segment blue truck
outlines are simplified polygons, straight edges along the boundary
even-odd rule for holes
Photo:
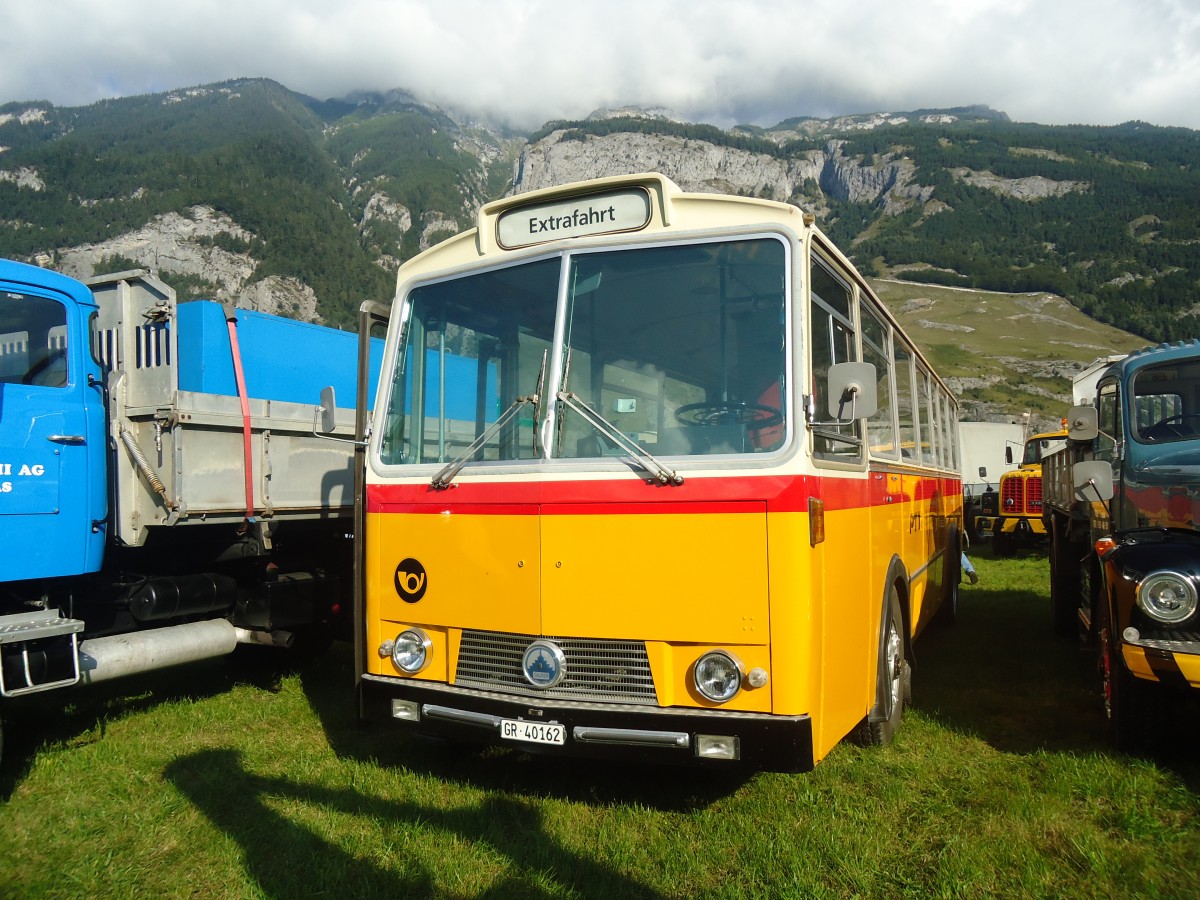
[[[81,281],[19,262],[0,260],[0,707],[19,698],[228,654],[243,643],[310,649],[335,637],[351,604],[354,499],[353,442],[314,435],[322,386],[337,385],[347,399],[356,395],[358,335],[207,301],[178,302],[173,288],[142,269]],[[330,410],[336,434],[353,435],[353,410]]]
[[[1066,445],[1043,459],[1045,530],[1050,537],[1050,596],[1053,627],[1059,634],[1077,635],[1082,647],[1096,651],[1110,739],[1118,749],[1134,752],[1160,749],[1200,692],[1200,341],[1194,340],[1148,348],[1123,356],[1108,357],[1075,380],[1076,404],[1068,411]]]

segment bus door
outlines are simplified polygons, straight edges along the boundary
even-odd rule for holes
[[[817,480],[824,505],[825,539],[813,549],[813,615],[820,623],[823,684],[819,686],[818,745],[835,734],[840,738],[863,716],[874,692],[876,672],[862,661],[874,658],[879,632],[883,577],[870,552],[874,526],[872,473],[866,472],[866,432],[860,419],[837,415],[827,391],[828,372],[834,364],[860,361],[855,329],[854,296],[849,280],[832,264],[814,253],[810,271],[810,325],[811,393],[817,420],[812,429],[812,456],[821,473]]]

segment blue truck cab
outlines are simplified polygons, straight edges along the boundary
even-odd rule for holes
[[[75,576],[98,571],[103,561],[107,512],[105,408],[101,367],[90,350],[89,321],[98,308],[89,289],[75,280],[20,263],[0,259],[0,545],[3,549],[6,581]]]

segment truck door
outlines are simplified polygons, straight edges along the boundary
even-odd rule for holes
[[[87,315],[94,306],[84,285],[51,272],[8,262],[0,263],[0,548],[0,581],[75,575],[99,569],[102,558],[106,501],[103,476],[105,459],[104,414],[100,390],[88,382],[100,373],[87,348]]]

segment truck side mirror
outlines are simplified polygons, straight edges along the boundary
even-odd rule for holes
[[[1096,408],[1091,406],[1078,406],[1070,409],[1067,416],[1068,428],[1068,438],[1073,441],[1082,442],[1090,442],[1098,436],[1098,412]]]
[[[1072,467],[1074,495],[1076,500],[1084,502],[1099,500],[1106,502],[1112,498],[1114,492],[1111,466],[1107,461],[1095,460],[1077,463]]]
[[[1013,454],[1011,446],[1005,446],[1005,463],[1011,465],[1013,462]]]
[[[876,370],[874,364],[858,362],[832,364],[827,373],[827,395],[829,399],[829,414],[834,420],[843,421],[871,418],[878,409]]]
[[[334,432],[336,425],[336,397],[334,387],[330,385],[323,388],[320,395],[320,425],[321,431],[327,434]]]
[[[980,466],[978,470],[978,476],[981,480],[986,481],[987,475],[987,471],[986,466]]]

